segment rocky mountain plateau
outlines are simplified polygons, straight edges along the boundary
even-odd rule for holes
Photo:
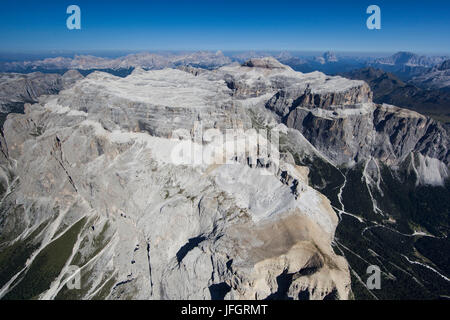
[[[211,70],[187,66],[157,70],[144,70],[138,67],[128,76],[120,77],[104,72],[94,72],[84,77],[74,72],[41,80],[39,74],[24,76],[2,76],[0,86],[3,101],[25,103],[22,114],[7,110],[0,143],[0,299],[345,299],[434,298],[450,296],[449,243],[449,131],[441,123],[416,112],[385,104],[374,103],[372,91],[366,82],[316,72],[300,73],[270,57],[230,64]],[[382,289],[370,290],[365,283],[368,265],[378,265],[382,272]],[[174,161],[181,147],[190,151],[191,163]],[[74,265],[81,278],[79,289],[69,289]],[[9,90],[12,82],[22,90]],[[270,139],[277,134],[280,142]],[[199,129],[206,133],[198,138]]]

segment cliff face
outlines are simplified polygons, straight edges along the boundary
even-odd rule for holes
[[[313,92],[308,86],[304,91],[294,90],[281,90],[274,95],[267,103],[266,107],[274,111],[282,117],[287,117],[291,111],[298,107],[311,109],[318,108],[330,110],[339,106],[351,108],[353,106],[371,101],[371,92],[368,86],[364,83],[352,87],[341,91],[320,93]]]
[[[448,177],[449,151],[449,136],[448,129],[438,122],[416,112],[384,104],[373,104],[372,99],[372,94],[367,84],[355,82],[353,87],[341,88],[333,92],[325,92],[310,88],[303,89],[296,86],[278,90],[267,102],[265,107],[278,115],[281,122],[285,123],[288,127],[299,130],[318,150],[337,165],[351,166],[359,162],[373,158],[393,166],[398,166],[412,153],[416,152],[439,161],[442,173],[439,184],[443,186],[444,180]]]
[[[420,88],[410,83],[405,83],[393,74],[384,71],[380,69],[375,69],[371,67],[346,72],[341,74],[344,78],[363,80],[367,82],[373,92],[373,101],[378,104],[384,103],[397,106],[418,112],[425,115],[447,124],[450,122],[448,116],[450,105],[450,93],[444,90]]]
[[[286,118],[286,124],[290,127],[297,129],[318,149],[339,165],[353,164],[373,157],[390,165],[397,165],[402,161],[412,152],[419,152],[424,155],[440,160],[446,166],[449,162],[448,142],[449,138],[447,130],[439,123],[414,112],[385,105],[376,105],[360,108],[343,110],[338,108],[331,112],[323,110],[304,108],[295,108]]]
[[[318,158],[336,171],[338,165],[355,165],[371,161],[367,168],[374,180],[379,162],[398,164],[408,155],[418,155],[413,167],[420,177],[429,177],[428,172],[438,173],[432,180],[423,179],[417,182],[439,184],[447,173],[447,136],[440,126],[425,117],[398,108],[372,104],[370,91],[365,83],[317,73],[302,74],[267,58],[240,65],[231,65],[212,71],[194,69],[147,71],[138,69],[124,79],[101,73],[93,73],[57,95],[40,98],[39,104],[27,105],[23,115],[11,114],[5,123],[1,142],[0,265],[0,297],[7,298],[213,299],[346,298],[351,297],[350,273],[346,260],[332,250],[338,218],[329,200],[311,182],[317,174],[299,163]],[[65,286],[72,265],[81,268],[81,290],[70,290]],[[280,151],[268,141],[263,132],[252,132],[250,128],[269,129],[280,134]],[[180,146],[189,150],[192,163],[175,162]],[[214,129],[198,139],[195,134],[201,126],[203,130]],[[241,130],[224,137],[222,132],[232,128]],[[338,198],[342,204],[343,183]],[[248,145],[244,152],[237,145]]]
[[[82,75],[77,71],[72,70],[67,72],[63,75],[55,74],[44,74],[39,72],[28,74],[24,74],[6,73],[0,74],[0,122],[1,126],[9,113],[22,113],[24,103],[33,103],[37,102],[40,95],[56,94],[61,90],[69,87],[78,80],[82,78]]]

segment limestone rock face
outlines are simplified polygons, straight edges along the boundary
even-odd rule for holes
[[[81,266],[82,291],[77,292],[77,298],[95,298],[101,293],[112,299],[138,298],[153,299],[265,298],[278,293],[277,278],[285,273],[294,274],[303,285],[284,293],[296,299],[301,291],[317,292],[315,298],[322,298],[336,289],[342,299],[348,297],[350,285],[347,264],[343,258],[335,255],[330,246],[337,220],[328,200],[302,182],[299,172],[287,164],[285,170],[301,185],[297,194],[276,175],[262,175],[263,168],[253,168],[241,163],[203,167],[177,166],[163,161],[170,158],[170,150],[177,142],[169,139],[153,137],[145,133],[108,132],[97,122],[77,113],[59,113],[34,105],[30,114],[10,116],[5,127],[9,158],[16,160],[14,181],[9,181],[8,205],[21,208],[20,225],[13,215],[5,216],[7,223],[2,226],[2,234],[9,234],[13,238],[25,238],[44,225],[37,238],[41,245],[34,254],[37,260],[40,252],[79,224],[77,238],[67,253],[68,259],[57,278],[42,292],[34,292],[41,298],[61,298],[70,296],[65,288],[63,275],[70,265]],[[3,282],[5,298],[25,295],[20,286],[9,288]],[[37,137],[30,134],[36,130],[32,123],[44,127],[44,132]],[[312,275],[301,270],[312,266],[319,272]],[[106,293],[102,289],[111,278],[114,284]],[[27,262],[32,269],[33,257]],[[22,127],[21,133],[12,129]]]
[[[406,154],[417,153],[416,171],[433,178],[419,183],[439,183],[447,171],[445,135],[441,128],[426,118],[398,108],[372,104],[370,91],[365,83],[317,73],[302,74],[268,59],[198,72],[194,69],[146,71],[137,69],[125,79],[96,71],[57,95],[40,97],[39,103],[25,106],[25,114],[10,114],[5,123],[1,146],[0,254],[7,265],[0,263],[0,298],[141,299],[205,299],[350,298],[350,271],[345,259],[335,254],[331,246],[338,219],[327,198],[308,185],[308,169],[297,165],[289,151],[280,152],[272,139],[278,132],[296,154],[320,157],[335,165],[368,159],[396,161]],[[74,266],[81,278],[81,290],[71,290],[66,286]],[[179,150],[188,150],[188,162],[178,161]],[[405,130],[409,123],[417,124],[417,131]],[[225,135],[227,129],[238,130]],[[209,133],[197,136],[199,130]]]
[[[338,77],[328,77],[317,72],[297,76],[294,80],[289,78],[279,82],[273,81],[263,86],[253,87],[257,93],[262,87],[276,92],[265,104],[265,108],[276,114],[278,120],[288,126],[301,132],[308,141],[330,160],[337,165],[351,166],[359,162],[369,160],[373,158],[393,166],[398,166],[412,153],[417,153],[438,160],[441,174],[439,185],[443,184],[448,175],[449,155],[449,129],[438,122],[416,112],[385,104],[381,105],[372,103],[372,94],[367,84],[361,81],[351,81]],[[246,89],[245,85],[235,80],[233,86],[237,92],[252,93],[251,87]],[[300,83],[295,81],[302,79]]]
[[[449,162],[448,144],[449,138],[448,131],[439,123],[415,112],[386,105],[366,105],[359,108],[343,110],[338,108],[333,111],[327,111],[318,109],[296,108],[286,118],[286,124],[301,131],[308,140],[315,146],[338,164],[352,164],[372,157],[396,166],[413,152],[419,152],[424,155],[437,159],[447,166]]]
[[[0,74],[0,112],[1,124],[3,124],[4,119],[8,113],[17,112],[23,112],[23,107],[24,103],[33,103],[37,102],[39,96],[49,94],[57,94],[61,89],[68,88],[78,80],[83,78],[81,74],[75,70],[70,70],[63,75],[55,74],[46,74],[38,72],[27,74],[5,73]]]

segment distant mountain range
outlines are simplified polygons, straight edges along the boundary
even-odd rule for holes
[[[415,77],[420,77],[421,75],[429,73],[433,68],[446,60],[450,58],[447,56],[429,56],[419,55],[409,52],[399,52],[391,56],[374,60],[367,65],[370,66],[381,69],[385,71],[393,73],[404,81],[408,81]]]
[[[449,62],[443,63],[450,58],[446,56],[427,56],[419,55],[409,52],[399,52],[391,56],[380,58],[365,56],[339,54],[329,51],[322,54],[310,54],[290,52],[259,52],[253,51],[223,54],[223,52],[201,51],[197,52],[155,53],[146,52],[131,54],[115,58],[109,58],[90,55],[77,55],[73,57],[55,57],[38,60],[9,61],[0,63],[0,72],[19,72],[23,73],[39,71],[53,71],[74,69],[81,70],[121,70],[139,67],[146,69],[155,69],[172,68],[185,65],[210,69],[226,65],[235,62],[241,63],[253,58],[273,57],[279,61],[292,67],[297,71],[306,72],[319,71],[331,74],[335,74],[369,66],[395,73],[398,77],[405,81],[429,73],[432,77],[437,72],[443,73],[447,70]]]
[[[139,67],[147,69],[160,69],[168,67],[176,67],[180,65],[186,65],[199,66],[207,68],[212,68],[232,63],[231,59],[223,55],[222,51],[212,52],[201,51],[192,53],[180,54],[156,54],[147,52],[127,55],[127,56],[116,58],[106,58],[87,55],[77,55],[73,58],[61,57],[51,58],[34,61],[28,61],[6,62],[0,64],[0,71],[7,72],[28,72],[47,70],[80,69],[78,70],[101,69],[126,69]]]
[[[420,86],[425,88],[444,89],[450,89],[450,59],[448,59],[435,66],[428,71],[420,75],[413,78],[412,82]]]
[[[409,52],[399,52],[391,56],[374,60],[376,64],[383,64],[395,66],[400,66],[423,67],[431,67],[436,65],[449,58],[445,56],[431,56],[419,55]]]

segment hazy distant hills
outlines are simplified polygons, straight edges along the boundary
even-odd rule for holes
[[[374,60],[378,64],[383,64],[397,66],[427,67],[431,67],[440,63],[449,58],[445,56],[429,56],[419,55],[409,52],[399,52],[391,56]]]
[[[450,59],[448,59],[435,66],[430,70],[420,75],[413,78],[412,82],[418,85],[426,88],[443,89],[450,90]]]
[[[64,72],[70,69],[85,70],[124,70],[139,67],[145,69],[161,69],[187,65],[209,69],[216,68],[235,62],[241,63],[253,58],[272,57],[298,71],[305,72],[319,71],[330,74],[335,74],[369,66],[391,72],[404,81],[427,74],[431,77],[438,77],[438,82],[443,73],[447,76],[449,62],[445,63],[450,57],[442,56],[425,56],[407,52],[399,52],[390,56],[379,58],[372,56],[352,54],[336,53],[329,51],[322,54],[318,53],[275,52],[253,51],[226,53],[209,51],[200,51],[196,52],[161,52],[155,53],[145,52],[130,54],[114,58],[110,58],[91,55],[75,55],[71,57],[55,57],[36,60],[23,60],[0,62],[0,72],[17,72],[26,73],[38,71],[60,71]]]
[[[235,62],[241,63],[253,58],[273,57],[298,71],[305,72],[319,71],[331,74],[346,71],[365,66],[369,58],[351,57],[340,55],[330,51],[320,54],[301,54],[290,52],[271,52],[255,51],[237,52],[225,54],[220,51],[215,52],[207,51],[194,52],[154,53],[146,52],[131,54],[115,58],[109,58],[90,55],[74,55],[74,57],[55,57],[36,60],[25,60],[0,62],[0,72],[17,72],[26,73],[39,71],[44,72],[54,72],[63,73],[68,70],[75,69],[82,71],[91,70],[107,70],[115,73],[119,70],[126,70],[138,67],[149,70],[154,70],[188,65],[210,69],[220,67]]]
[[[0,71],[7,72],[29,72],[47,70],[60,70],[75,69],[82,70],[97,69],[101,70],[108,69],[114,70],[123,69],[127,69],[139,67],[147,69],[162,69],[168,67],[175,67],[181,65],[186,65],[199,66],[207,68],[212,68],[217,67],[231,63],[231,59],[225,56],[220,51],[214,52],[199,51],[190,53],[180,54],[157,54],[148,52],[133,54],[117,58],[106,58],[87,55],[76,55],[72,58],[62,57],[50,58],[34,61],[27,61],[5,62],[0,65]]]
[[[369,65],[383,70],[389,72],[391,72],[403,80],[408,80],[421,75],[430,71],[430,69],[450,58],[447,56],[430,56],[420,55],[409,52],[398,52],[391,56],[377,59],[369,63]]]

